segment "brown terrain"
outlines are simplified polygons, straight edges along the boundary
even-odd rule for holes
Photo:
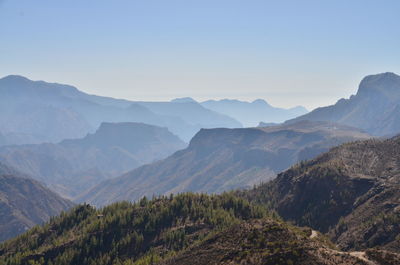
[[[263,219],[243,223],[236,225],[225,231],[218,233],[199,244],[193,246],[174,257],[158,264],[167,265],[183,265],[187,264],[196,265],[200,265],[213,264],[218,265],[227,264],[255,265],[259,264],[267,265],[288,264],[311,265],[318,264],[331,265],[344,264],[342,265],[358,264],[362,265],[397,264],[400,255],[388,252],[375,250],[370,250],[366,252],[345,252],[337,250],[322,237],[318,236],[311,237],[311,230],[293,227],[281,222],[273,221],[269,219]]]
[[[255,201],[267,203],[276,210],[285,220],[292,221],[301,226],[309,226],[315,229],[328,234],[333,241],[337,243],[340,248],[347,250],[360,250],[373,247],[400,252],[400,136],[386,140],[367,140],[344,144],[308,162],[303,162],[280,174],[271,182],[260,186],[245,195]]]

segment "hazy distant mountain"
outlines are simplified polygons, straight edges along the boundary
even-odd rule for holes
[[[107,180],[95,187],[78,200],[100,205],[120,200],[136,200],[145,195],[176,193],[184,191],[207,192],[213,193],[232,189],[249,187],[272,178],[279,172],[299,161],[313,157],[331,147],[344,142],[359,139],[365,139],[370,137],[359,130],[350,127],[321,122],[317,123],[301,122],[297,124],[264,128],[228,129],[203,129],[192,139],[188,148],[177,152],[164,160],[138,168],[118,178]]]
[[[0,79],[0,132],[4,135],[26,135],[26,138],[22,137],[6,141],[18,144],[28,143],[57,142],[65,139],[82,137],[98,128],[102,122],[139,122],[166,127],[187,142],[200,128],[221,127],[241,127],[240,123],[231,118],[204,108],[197,103],[183,104],[170,102],[162,103],[150,103],[140,102],[140,104],[131,101],[88,95],[71,86],[40,81],[33,81],[20,76],[8,76]],[[145,105],[155,109],[149,110]]]
[[[193,126],[204,128],[238,128],[242,127],[242,124],[236,120],[226,115],[216,112],[204,107],[200,104],[194,101],[189,98],[180,99],[174,100],[170,102],[135,102],[149,109],[153,112],[160,115],[165,115],[173,117],[177,117],[181,118],[184,122]]]
[[[171,100],[171,102],[176,103],[194,103],[198,102],[193,99],[194,98],[188,97],[184,97],[182,98],[178,98]]]
[[[0,146],[11,145],[27,143],[38,143],[46,141],[46,139],[31,134],[19,133],[4,133],[0,132]]]
[[[340,99],[335,105],[319,108],[305,115],[287,122],[295,122],[301,120],[326,121],[332,121],[360,128],[374,135],[383,136],[396,134],[400,132],[400,76],[393,73],[385,73],[381,74],[366,76],[361,82],[357,94],[352,96],[348,99]]]
[[[301,163],[282,173],[274,180],[248,192],[251,199],[260,202],[271,202],[280,215],[286,220],[294,221],[298,225],[311,227],[322,232],[328,233],[335,243],[346,250],[355,250],[376,247],[400,252],[400,136],[386,140],[370,140],[348,143],[335,148],[311,161]]]
[[[107,178],[120,175],[139,166],[167,157],[177,150],[184,148],[186,144],[165,128],[138,123],[103,123],[96,132],[81,139],[65,140],[58,144],[51,143],[32,145],[8,146],[0,147],[0,160],[4,161],[21,171],[26,173],[45,183],[54,190],[66,197],[71,198]]]
[[[272,123],[260,122],[257,127],[268,127],[280,125],[280,123]]]
[[[304,114],[308,112],[305,108],[300,106],[288,109],[278,108],[272,106],[265,101],[261,99],[256,100],[252,102],[248,102],[236,100],[223,99],[225,100],[218,100],[220,101],[212,100],[207,101],[200,103],[205,107],[215,111],[232,117],[236,119],[242,123],[246,127],[253,127],[257,126],[261,122],[265,122],[272,123],[270,122],[278,123],[282,122],[286,120],[291,119]]]
[[[72,207],[73,204],[69,201],[62,198],[35,181],[0,162],[0,241],[2,241],[22,233],[33,226],[48,221],[49,217],[57,215],[62,211]]]

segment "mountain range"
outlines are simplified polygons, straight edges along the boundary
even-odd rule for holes
[[[229,116],[234,118],[242,123],[246,127],[253,127],[257,126],[260,122],[275,123],[281,123],[287,120],[306,114],[308,111],[304,107],[300,106],[288,109],[278,108],[274,107],[269,104],[264,100],[258,99],[252,102],[241,101],[237,100],[224,99],[222,100],[210,100],[202,102],[201,101],[201,105],[209,109]]]
[[[102,122],[140,122],[165,127],[185,141],[189,141],[196,132],[201,128],[226,127],[233,128],[242,126],[239,122],[228,116],[209,110],[196,103],[156,102],[135,102],[91,95],[82,92],[72,86],[40,81],[33,81],[21,76],[6,76],[0,80],[0,143],[7,144],[21,144],[51,142],[58,142],[65,139],[84,137],[87,133],[95,131]]]
[[[0,162],[0,242],[18,235],[38,224],[41,224],[47,221],[53,216],[57,215],[73,206],[72,202],[65,200],[36,181],[8,166]]]
[[[140,167],[119,177],[104,181],[78,198],[79,202],[88,202],[95,205],[105,205],[112,202],[123,200],[135,201],[145,195],[148,196],[188,191],[214,193],[240,188],[248,188],[263,181],[271,180],[281,171],[299,161],[311,158],[327,150],[331,147],[344,142],[369,138],[369,135],[357,129],[347,126],[322,122],[300,122],[295,124],[283,125],[266,128],[218,129],[202,129],[191,141],[186,149],[178,151],[164,160]]]
[[[98,130],[93,134],[89,134],[83,138],[79,139],[65,140],[57,144],[49,143],[25,145],[17,145],[0,147],[0,160],[46,184],[53,190],[68,198],[73,198],[107,178],[115,177],[142,165],[162,159],[180,149],[187,147],[185,143],[165,128],[139,123],[102,123]]]
[[[46,224],[34,228],[0,245],[0,264],[16,265],[90,264],[125,265],[164,264],[332,264],[399,265],[400,253],[400,136],[386,137],[399,133],[400,77],[392,73],[364,77],[356,94],[348,99],[341,99],[335,105],[319,109],[278,125],[265,118],[262,124],[252,108],[259,104],[265,107],[266,102],[257,101],[236,106],[250,109],[248,116],[254,115],[252,122],[261,125],[255,128],[209,128],[199,130],[187,146],[174,134],[176,130],[183,139],[204,126],[216,127],[239,124],[239,118],[222,114],[226,102],[212,102],[222,108],[221,113],[211,110],[190,98],[177,99],[170,102],[137,102],[92,96],[63,85],[36,82],[13,76],[0,80],[1,109],[6,113],[0,113],[0,144],[8,145],[0,148],[0,158],[7,164],[0,164],[0,234],[7,239],[47,220]],[[52,141],[75,132],[93,131],[96,124],[100,126],[96,132],[53,143],[8,146],[10,143]],[[60,197],[26,175],[30,174],[58,192],[84,203],[58,216],[49,218],[71,207],[73,203]],[[15,81],[25,83],[23,91],[9,85]],[[159,122],[158,126],[134,122],[129,119]],[[24,122],[32,122],[27,127],[19,130]],[[188,191],[210,193],[206,194],[182,193]],[[102,207],[97,209],[87,203]]]
[[[348,99],[340,99],[335,105],[318,108],[304,115],[288,121],[288,123],[302,120],[319,121],[327,121],[350,125],[364,130],[372,135],[381,136],[393,136],[400,133],[400,76],[393,73],[381,73],[383,74],[371,75],[364,78],[361,82],[358,89],[357,94],[352,96]]]

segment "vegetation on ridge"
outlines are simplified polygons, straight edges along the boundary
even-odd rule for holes
[[[261,207],[252,205],[247,201],[226,193],[218,196],[199,195],[187,193],[175,196],[160,197],[149,200],[145,198],[136,203],[122,202],[113,204],[99,210],[87,205],[78,206],[68,213],[64,213],[58,217],[52,218],[50,222],[43,226],[37,226],[26,233],[1,245],[0,250],[0,263],[9,265],[24,264],[94,264],[98,265],[125,264],[149,264],[153,261],[169,256],[202,239],[214,231],[219,231],[243,220],[266,217],[268,213]]]

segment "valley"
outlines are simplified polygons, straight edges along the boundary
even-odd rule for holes
[[[309,1],[254,1],[210,0],[195,1],[131,0],[109,1],[50,0],[18,1],[0,1],[0,265],[400,265],[400,0],[369,1],[361,0]]]
[[[93,109],[79,113],[88,123],[85,136],[55,141],[67,136],[56,133],[57,137],[32,138],[33,131],[6,132],[1,135],[0,159],[1,163],[1,225],[0,263],[9,264],[130,264],[352,264],[398,264],[400,249],[400,181],[400,137],[382,137],[394,134],[395,128],[389,124],[385,131],[376,131],[365,125],[374,123],[380,109],[373,114],[364,103],[379,98],[381,106],[393,105],[399,83],[395,74],[382,74],[364,78],[357,95],[346,101],[349,107],[341,109],[341,115],[350,117],[359,111],[364,118],[363,125],[337,118],[336,107],[321,108],[283,123],[264,122],[258,118],[252,122],[260,127],[240,128],[242,124],[231,122],[232,128],[226,128],[227,114],[233,115],[231,103],[238,104],[252,112],[255,104],[268,103],[218,102],[199,103],[191,99],[177,99],[170,102],[134,102],[86,95],[71,87],[27,80],[14,77],[6,82],[22,81],[27,90],[7,101],[18,102],[29,91],[46,91],[50,102],[68,99],[69,108],[82,111],[75,99],[90,101],[94,108],[121,109],[151,110],[151,115],[178,118],[180,125],[176,127],[163,122],[159,126],[124,118],[116,112],[111,115]],[[174,134],[176,128],[188,125],[195,116],[201,129],[186,143],[188,134]],[[205,105],[213,103],[213,110],[205,110]],[[94,124],[99,124],[99,128],[91,133]],[[318,113],[329,113],[326,119]]]

